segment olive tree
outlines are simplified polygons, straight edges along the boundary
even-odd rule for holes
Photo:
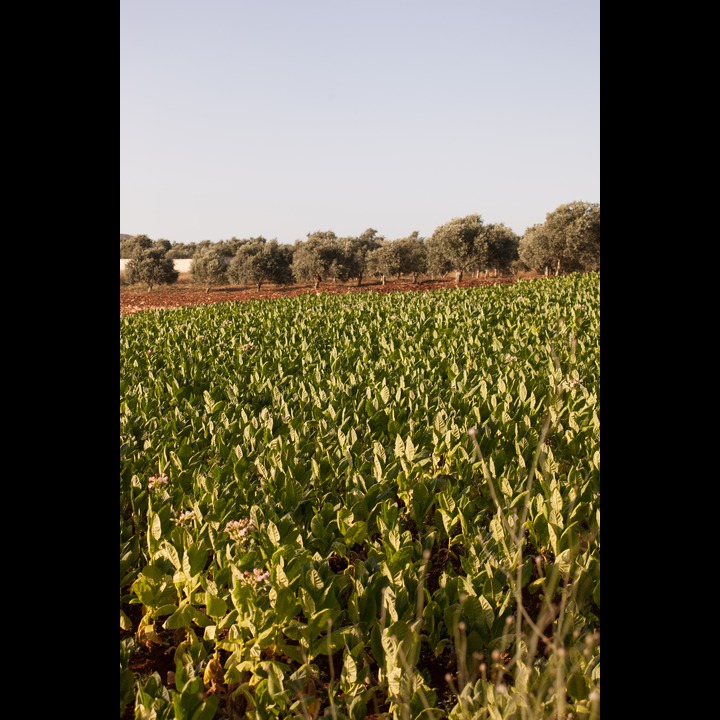
[[[563,272],[569,272],[598,269],[600,261],[600,207],[598,203],[576,201],[560,206],[546,216],[545,223],[532,226],[526,230],[519,243],[519,259],[535,271],[548,273],[553,270],[556,276]]]
[[[399,254],[400,264],[399,274],[411,274],[413,283],[417,282],[418,275],[427,272],[428,264],[428,259],[427,250],[424,239],[420,237],[418,232],[414,231],[411,235],[394,241]]]
[[[152,240],[146,235],[137,235],[132,237],[121,236],[120,243],[120,259],[132,259],[136,252],[140,250],[152,248],[154,244]]]
[[[281,245],[274,239],[268,242],[263,238],[258,238],[253,241],[242,245],[238,248],[228,267],[228,276],[231,282],[243,284],[254,284],[259,292],[264,282],[280,285],[292,284],[294,279],[291,267],[293,256],[293,247],[286,245]]]
[[[293,275],[297,281],[310,281],[314,283],[314,290],[318,288],[320,282],[327,278],[334,280],[347,279],[347,271],[344,259],[345,255],[337,237],[333,231],[318,231],[307,234],[307,241],[296,241],[293,252],[292,269]]]
[[[138,247],[133,256],[125,266],[125,276],[128,283],[132,284],[142,282],[146,284],[149,292],[157,285],[175,283],[179,276],[179,272],[175,270],[173,261],[162,247]]]
[[[381,243],[376,249],[369,252],[367,256],[367,271],[372,275],[380,276],[382,284],[385,285],[387,276],[396,276],[400,274],[401,270],[401,258],[400,249],[397,242],[391,241]]]
[[[363,276],[368,272],[368,259],[369,253],[378,248],[384,239],[378,235],[378,231],[372,228],[368,228],[363,233],[356,237],[349,237],[340,239],[343,255],[340,261],[344,268],[344,274],[349,278],[355,278],[359,287],[362,283]]]
[[[514,262],[518,260],[519,236],[511,229],[501,223],[484,225],[480,236],[484,239],[485,265],[485,276],[491,269],[495,277],[500,272],[509,272]]]
[[[194,242],[188,243],[178,242],[173,242],[168,252],[168,256],[174,259],[192,259],[198,245]]]
[[[190,267],[190,273],[193,281],[206,286],[206,293],[210,292],[211,287],[226,284],[228,279],[227,274],[227,268],[230,261],[230,256],[225,248],[217,244],[201,244],[194,253]]]
[[[428,263],[432,273],[444,274],[452,269],[455,273],[455,282],[459,283],[462,279],[464,272],[484,266],[487,256],[486,242],[480,237],[483,226],[483,222],[479,214],[475,214],[460,218],[455,218],[441,226],[437,227],[426,243]]]

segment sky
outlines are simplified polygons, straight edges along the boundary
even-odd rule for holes
[[[186,243],[262,236],[291,244],[315,231],[332,231],[339,237],[358,235],[370,227],[390,241],[417,231],[423,238],[454,218],[478,213],[485,224],[503,223],[519,235],[562,204],[574,201],[600,202],[600,0],[120,0],[120,233]]]

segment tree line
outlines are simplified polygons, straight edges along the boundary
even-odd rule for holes
[[[598,270],[600,261],[600,204],[577,201],[560,206],[548,214],[544,223],[530,226],[521,237],[503,224],[485,224],[478,213],[456,218],[436,228],[429,238],[420,237],[417,231],[404,238],[387,239],[370,227],[358,236],[339,237],[331,230],[313,232],[291,245],[260,237],[191,243],[172,243],[166,239],[152,240],[145,235],[120,236],[120,259],[128,259],[124,276],[128,283],[144,283],[149,287],[176,282],[179,275],[173,264],[174,259],[192,259],[190,271],[193,280],[204,285],[208,293],[213,286],[231,284],[254,285],[259,290],[263,284],[287,285],[299,282],[312,282],[316,290],[322,281],[343,282],[355,280],[359,286],[366,277],[379,277],[384,285],[388,278],[410,276],[415,283],[420,275],[443,276],[452,273],[458,284],[466,273],[505,274],[528,270],[550,274]]]

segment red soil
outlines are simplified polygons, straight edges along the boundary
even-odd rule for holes
[[[405,279],[399,280],[389,280],[385,286],[377,279],[365,280],[360,287],[353,281],[345,283],[322,282],[316,292],[311,284],[284,286],[269,285],[261,287],[260,291],[253,287],[226,286],[214,287],[207,293],[205,287],[193,283],[189,276],[181,276],[175,284],[160,286],[148,292],[144,286],[128,286],[121,283],[120,292],[120,315],[127,315],[150,309],[169,308],[236,301],[244,301],[258,299],[273,299],[309,293],[383,292],[404,291],[423,291],[457,287],[451,276],[446,279],[422,279],[415,283]],[[497,284],[507,284],[516,282],[517,276],[483,277],[476,279],[469,277],[460,282],[459,287],[473,287]]]

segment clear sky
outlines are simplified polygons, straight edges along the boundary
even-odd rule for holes
[[[185,243],[259,236],[291,244],[317,230],[332,230],[339,236],[356,235],[370,227],[391,241],[417,231],[425,238],[450,219],[476,213],[487,223],[504,223],[520,235],[559,205],[576,200],[600,203],[600,0],[120,0],[120,232]]]

